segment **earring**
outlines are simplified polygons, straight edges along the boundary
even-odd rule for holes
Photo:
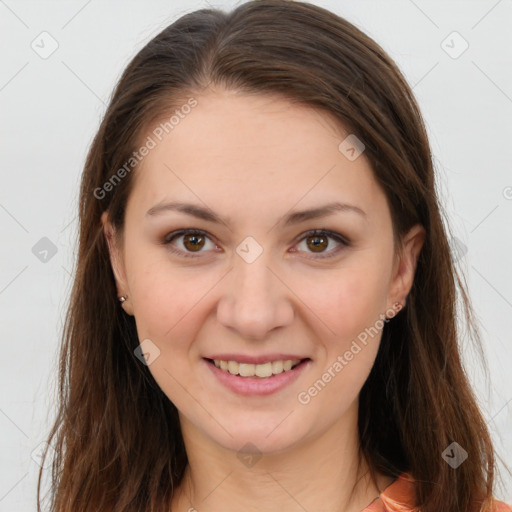
[[[122,296],[117,299],[122,303],[126,301],[127,297],[128,296]]]

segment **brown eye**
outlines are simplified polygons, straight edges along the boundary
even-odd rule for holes
[[[310,241],[313,243],[307,245],[309,246],[308,247],[312,249],[314,253],[315,252],[322,252],[328,245],[327,237],[322,235],[315,235],[313,236],[309,236],[306,240]]]
[[[195,252],[201,249],[204,245],[204,241],[205,239],[203,235],[199,234],[187,234],[183,236],[183,244],[186,248],[188,250]]]
[[[200,230],[188,229],[171,233],[165,237],[162,243],[167,246],[171,252],[187,257],[197,257],[207,250],[203,250],[208,240],[214,250],[216,246],[212,243],[210,237],[204,232]],[[180,243],[177,242],[181,239]]]
[[[337,233],[324,230],[315,230],[305,233],[299,243],[305,243],[305,248],[299,251],[294,248],[291,252],[303,252],[317,254],[314,258],[319,259],[332,257],[338,254],[342,249],[351,245],[349,241],[344,237]],[[199,257],[204,252],[208,252],[202,250],[208,242],[211,243],[213,251],[217,247],[208,234],[201,230],[189,229],[187,230],[182,230],[171,233],[165,237],[162,243],[167,246],[170,251],[181,256],[188,257]],[[336,242],[337,246],[330,250],[326,250],[332,245],[332,241]],[[173,241],[182,239],[181,244]]]
[[[307,247],[303,250],[307,253],[318,254],[314,258],[316,259],[329,258],[336,255],[346,247],[350,246],[350,242],[342,236],[340,234],[324,230],[312,230],[314,231],[307,232],[300,241],[298,248],[302,242]],[[330,250],[326,250],[331,244],[332,239],[336,242],[337,246]],[[295,248],[292,252],[296,252]]]

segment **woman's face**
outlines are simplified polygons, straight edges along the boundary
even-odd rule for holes
[[[350,149],[351,137],[340,146],[349,133],[341,131],[327,114],[290,104],[283,99],[221,91],[196,96],[197,105],[166,134],[161,129],[147,133],[156,142],[134,172],[135,184],[127,205],[123,246],[110,245],[119,294],[129,296],[122,307],[135,318],[142,349],[141,364],[146,364],[160,387],[179,410],[181,421],[225,448],[238,450],[249,442],[264,454],[283,450],[324,433],[357,406],[357,398],[375,360],[385,316],[393,316],[393,304],[404,301],[411,286],[423,229],[412,229],[407,239],[402,260],[394,259],[392,224],[386,199],[373,176],[361,146]],[[216,368],[209,358],[242,362],[260,362],[262,366],[228,364],[228,370]],[[288,373],[277,360],[306,360]],[[335,203],[347,205],[319,214],[297,214],[324,208]],[[173,203],[187,204],[192,215],[166,205]],[[259,376],[232,375],[229,371],[258,372]],[[323,230],[327,233],[307,234],[310,230]],[[270,370],[283,373],[266,378]]]

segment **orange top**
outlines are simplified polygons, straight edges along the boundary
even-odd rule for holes
[[[415,498],[415,489],[414,480],[409,473],[402,473],[399,477],[381,492],[379,496],[368,506],[361,512],[410,512],[414,510]],[[495,507],[493,512],[512,512],[512,507],[501,501],[495,501]]]

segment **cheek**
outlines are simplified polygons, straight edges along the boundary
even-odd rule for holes
[[[175,340],[179,344],[180,333],[194,325],[193,319],[194,311],[204,293],[204,285],[196,286],[198,277],[193,269],[173,268],[164,256],[158,254],[151,258],[143,251],[134,251],[130,265],[130,289],[133,299],[133,304],[139,337],[158,340],[159,344],[166,343],[170,340]]]
[[[202,310],[201,298],[210,287],[206,281],[200,287],[193,284],[197,281],[197,275],[184,269],[172,268],[162,257],[157,260],[147,261],[132,268],[130,287],[134,300],[134,311],[138,336],[141,341],[148,339],[157,347],[158,356],[153,359],[148,368],[158,385],[177,407],[187,410],[190,395],[183,390],[189,388],[190,370],[191,359],[195,357],[191,349],[201,327],[203,320],[198,317]]]
[[[321,283],[316,281],[303,288],[305,301],[331,331],[331,335],[340,340],[345,340],[349,337],[356,336],[363,328],[372,326],[385,309],[386,288],[377,266],[362,266],[342,269],[338,272],[332,273]]]
[[[315,399],[315,410],[330,410],[330,414],[336,416],[344,413],[357,396],[365,382],[373,366],[378,350],[384,324],[380,316],[385,310],[385,284],[376,269],[363,268],[340,272],[336,279],[330,279],[328,293],[322,294],[318,288],[310,288],[309,300],[321,321],[316,325],[325,324],[330,330],[322,329],[323,335],[318,336],[318,344],[322,346],[318,360],[318,367],[315,378],[311,380],[309,389]],[[314,331],[319,334],[319,328]],[[310,392],[305,388],[304,393]]]

